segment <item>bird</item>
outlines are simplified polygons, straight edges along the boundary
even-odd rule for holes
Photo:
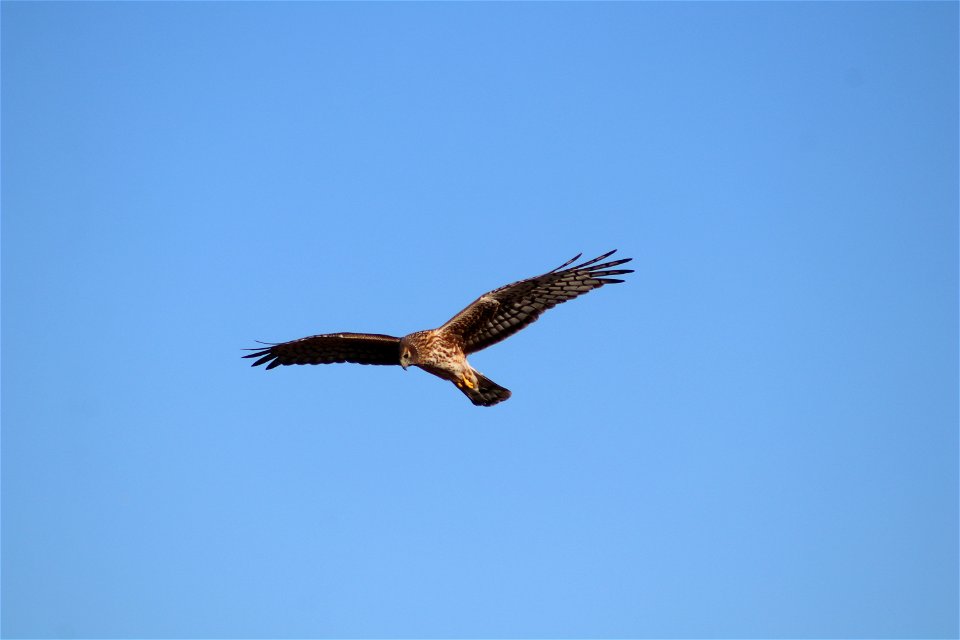
[[[511,391],[487,378],[468,363],[466,357],[510,337],[538,319],[546,310],[608,284],[621,283],[625,280],[612,277],[632,273],[633,269],[615,269],[633,258],[625,258],[601,262],[615,253],[616,249],[596,258],[574,265],[581,258],[579,254],[558,267],[541,275],[517,281],[485,293],[438,328],[410,333],[402,337],[380,334],[342,332],[317,335],[281,343],[262,343],[260,347],[245,350],[253,352],[242,357],[256,359],[251,366],[267,365],[267,370],[283,365],[325,364],[346,362],[367,365],[399,365],[405,370],[413,366],[451,382],[477,406],[492,406],[511,397]]]

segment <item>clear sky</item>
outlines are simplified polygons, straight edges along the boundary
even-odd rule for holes
[[[957,637],[958,629],[958,3],[482,4],[2,3],[2,632],[5,637]],[[614,247],[635,260],[629,280],[554,309],[522,334],[470,358],[476,367],[515,393],[494,408],[475,408],[453,386],[417,370],[349,365],[250,369],[243,347],[333,331],[403,333],[436,326],[488,289],[551,269],[582,250],[589,258]]]

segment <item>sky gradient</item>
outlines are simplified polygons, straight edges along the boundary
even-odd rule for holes
[[[2,14],[2,633],[3,637],[804,637],[945,638],[958,636],[958,5],[954,3],[485,3],[3,3]],[[558,307],[512,339],[470,358],[475,367],[514,392],[508,403],[476,408],[450,385],[420,371],[342,365],[251,370],[240,349],[334,330],[402,334],[439,325],[486,290],[551,269],[582,250],[589,258],[614,248],[634,260],[628,281]]]

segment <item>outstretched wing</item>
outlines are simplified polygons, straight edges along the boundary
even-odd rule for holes
[[[463,350],[468,354],[481,350],[507,338],[533,322],[546,310],[607,284],[620,283],[624,280],[610,277],[634,272],[629,269],[612,269],[617,266],[629,262],[631,258],[621,259],[597,264],[613,254],[615,250],[575,266],[571,266],[582,254],[576,256],[559,267],[545,274],[513,283],[485,294],[454,317],[445,325],[463,329]],[[490,310],[490,300],[496,301],[498,305],[495,310]]]
[[[400,365],[399,337],[376,334],[338,333],[312,336],[284,343],[272,344],[265,348],[247,349],[254,352],[243,358],[259,358],[251,366],[256,366],[267,363],[268,370],[280,365],[324,364],[349,362],[361,364],[382,365]]]

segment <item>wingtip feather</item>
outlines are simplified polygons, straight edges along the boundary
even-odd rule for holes
[[[579,259],[582,255],[582,253],[578,253],[578,254],[566,262],[557,267],[548,273],[553,273],[565,268],[573,263]]]
[[[261,353],[259,354],[254,354],[254,356],[258,355],[262,356],[251,365],[255,367],[275,359],[277,357],[271,353],[267,353],[265,354]],[[274,367],[276,362],[270,364]],[[269,365],[267,368],[272,368]]]

